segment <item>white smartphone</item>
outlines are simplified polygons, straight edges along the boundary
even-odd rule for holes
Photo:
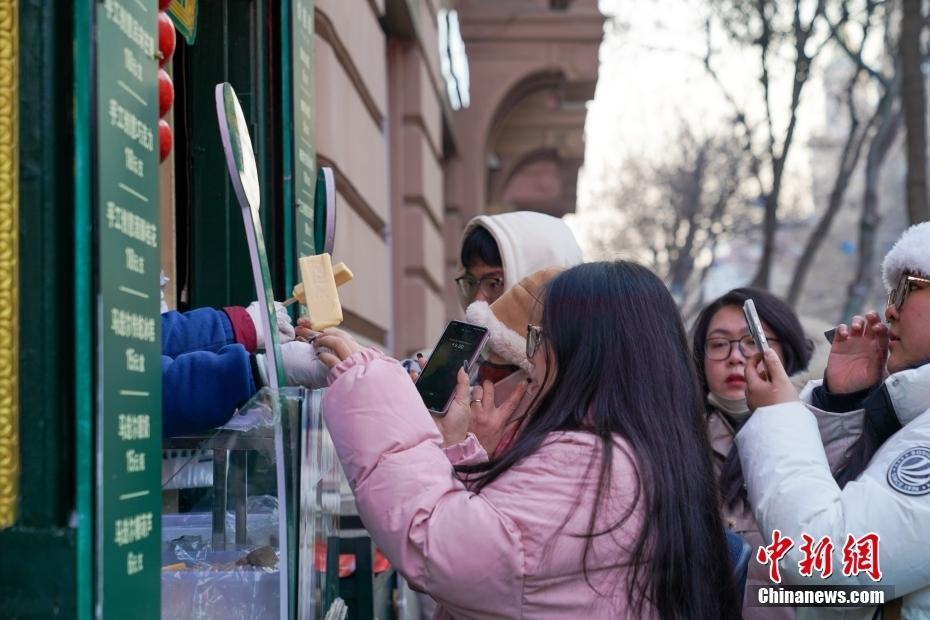
[[[451,321],[435,347],[425,367],[417,379],[416,386],[428,410],[436,416],[442,416],[446,413],[454,395],[457,383],[457,374],[459,369],[464,368],[467,373],[471,371],[476,359],[486,344],[489,334],[485,327],[457,321]]]
[[[764,353],[769,347],[761,322],[752,299],[749,299],[744,302],[743,311],[749,331],[757,344],[758,350]]]

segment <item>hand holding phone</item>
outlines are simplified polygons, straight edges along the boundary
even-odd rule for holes
[[[458,371],[463,368],[469,372],[488,339],[488,330],[480,326],[458,321],[451,321],[446,328],[416,382],[416,386],[428,410],[434,415],[442,416],[446,413],[455,393]]]
[[[756,343],[759,351],[764,353],[769,347],[763,328],[752,299],[747,299],[742,307],[749,331]]]

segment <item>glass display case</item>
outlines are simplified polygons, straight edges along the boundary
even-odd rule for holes
[[[301,388],[262,389],[236,413],[227,425],[205,435],[165,439],[163,453],[162,580],[162,618],[296,618],[309,619],[344,616],[338,596],[338,533],[340,470],[322,418],[322,390],[312,392]]]

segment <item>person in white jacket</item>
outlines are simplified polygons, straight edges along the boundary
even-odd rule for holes
[[[775,529],[795,543],[780,564],[781,576],[787,584],[886,586],[893,588],[882,607],[799,609],[798,618],[909,619],[930,618],[930,250],[930,222],[908,228],[885,258],[882,272],[889,293],[884,326],[875,314],[854,317],[849,326],[838,326],[823,384],[804,391],[818,407],[807,407],[799,400],[778,359],[772,352],[756,355],[746,367],[748,399],[755,412],[736,439],[752,506],[763,533],[770,540]],[[801,540],[805,534],[816,541],[830,537],[834,570],[828,578],[817,572],[805,577],[800,574]],[[851,535],[856,540],[873,533],[878,537],[869,571],[844,571],[844,548]],[[845,471],[833,479],[826,455],[831,443],[852,441]]]

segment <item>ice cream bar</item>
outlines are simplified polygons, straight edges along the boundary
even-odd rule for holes
[[[338,287],[352,280],[354,276],[352,272],[342,261],[333,266],[334,276],[336,286]]]
[[[311,329],[318,331],[341,324],[343,317],[341,305],[336,288],[336,281],[330,255],[325,253],[317,255],[307,256],[299,258],[299,266],[309,314]]]
[[[338,287],[352,280],[354,276],[351,270],[342,262],[333,265],[333,273],[336,287]],[[282,305],[287,306],[295,302],[299,302],[306,305],[303,283],[297,283],[292,290],[292,297],[285,301]]]

